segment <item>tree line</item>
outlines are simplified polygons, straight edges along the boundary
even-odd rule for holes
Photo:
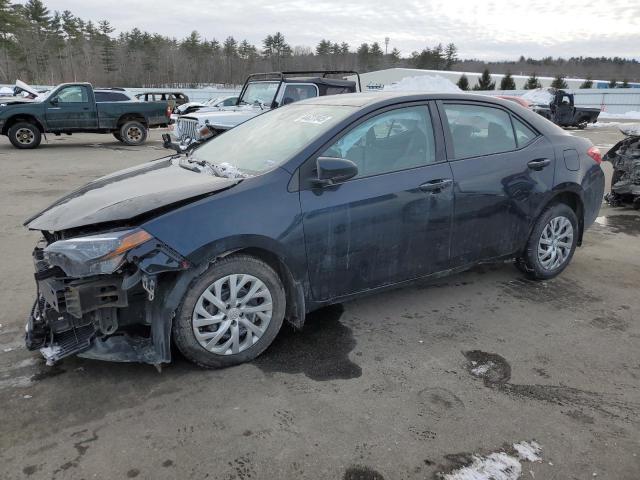
[[[567,75],[600,78],[613,74],[624,81],[640,79],[640,65],[637,61],[618,58],[548,58],[537,60],[522,57],[516,62],[486,62],[470,59],[459,59],[455,43],[430,47],[403,56],[397,48],[391,48],[376,41],[353,46],[346,42],[323,39],[314,47],[291,45],[280,31],[266,35],[259,45],[231,36],[221,40],[193,31],[179,39],[138,29],[117,33],[108,20],[85,20],[68,11],[50,11],[41,0],[29,0],[21,5],[9,0],[0,0],[0,83],[12,83],[17,78],[33,84],[54,84],[70,81],[87,81],[99,86],[127,86],[134,87],[175,86],[186,87],[207,84],[240,84],[249,73],[278,70],[314,70],[321,69],[369,71],[394,67],[405,67],[439,70],[476,71],[487,70],[476,86],[470,87],[465,75],[460,81],[469,88],[485,89],[496,88],[488,72],[503,73],[517,72],[531,75],[531,85],[535,85],[536,75],[556,75],[561,79]],[[510,85],[506,76],[500,86]]]
[[[491,74],[488,69],[484,69],[476,84],[471,87],[468,77],[463,73],[458,80],[457,85],[461,90],[467,91],[471,90],[482,91],[496,90],[496,82],[492,80]],[[501,90],[516,90],[516,85],[511,73],[507,71],[502,77],[498,89]],[[542,86],[536,73],[532,73],[526,80],[522,88],[526,90],[541,88]],[[563,75],[556,75],[550,85],[552,88],[561,89],[567,89],[568,85]],[[608,84],[609,88],[631,88],[627,79],[620,82],[613,78]],[[588,89],[593,88],[594,84],[593,80],[589,76],[580,84],[579,88],[584,89]]]

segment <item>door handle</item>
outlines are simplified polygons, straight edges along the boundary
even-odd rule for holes
[[[527,164],[530,169],[538,171],[541,170],[547,166],[551,164],[551,160],[547,158],[545,159],[538,159],[530,161]]]
[[[423,183],[418,188],[424,192],[434,193],[438,193],[452,185],[453,181],[452,179],[439,179]]]

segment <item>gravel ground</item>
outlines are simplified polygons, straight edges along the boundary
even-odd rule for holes
[[[570,267],[557,279],[537,284],[526,280],[509,264],[488,265],[445,279],[385,293],[314,312],[301,333],[284,328],[273,346],[254,363],[219,371],[200,370],[179,357],[160,373],[148,365],[112,364],[72,358],[50,368],[22,346],[23,326],[34,295],[30,254],[38,235],[23,229],[21,221],[62,194],[98,176],[163,155],[156,130],[147,145],[135,148],[122,146],[108,135],[53,136],[36,151],[15,151],[4,137],[0,139],[0,203],[0,245],[4,254],[0,288],[0,477],[4,479],[105,479],[128,478],[161,479],[403,479],[438,478],[461,467],[509,459],[521,468],[523,479],[637,479],[640,471],[640,328],[637,317],[640,310],[640,217],[635,211],[603,207],[599,223],[589,230]],[[613,125],[580,131],[605,151],[622,136]],[[540,449],[522,459],[522,442],[536,441]]]

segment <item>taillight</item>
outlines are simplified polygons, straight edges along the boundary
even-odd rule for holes
[[[169,118],[171,116],[172,110],[170,106],[168,104],[166,111],[166,117]]]
[[[597,164],[601,164],[602,160],[602,155],[599,149],[595,146],[591,146],[588,150],[587,153]]]

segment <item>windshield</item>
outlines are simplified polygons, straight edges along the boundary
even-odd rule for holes
[[[239,103],[252,104],[258,102],[270,106],[273,101],[279,84],[276,80],[271,82],[253,82],[249,83]]]
[[[247,174],[254,175],[262,173],[282,165],[310,143],[318,138],[354,111],[353,107],[321,105],[303,105],[296,104],[266,112],[214,138],[194,151],[192,155],[194,160],[220,166],[230,165]]]

